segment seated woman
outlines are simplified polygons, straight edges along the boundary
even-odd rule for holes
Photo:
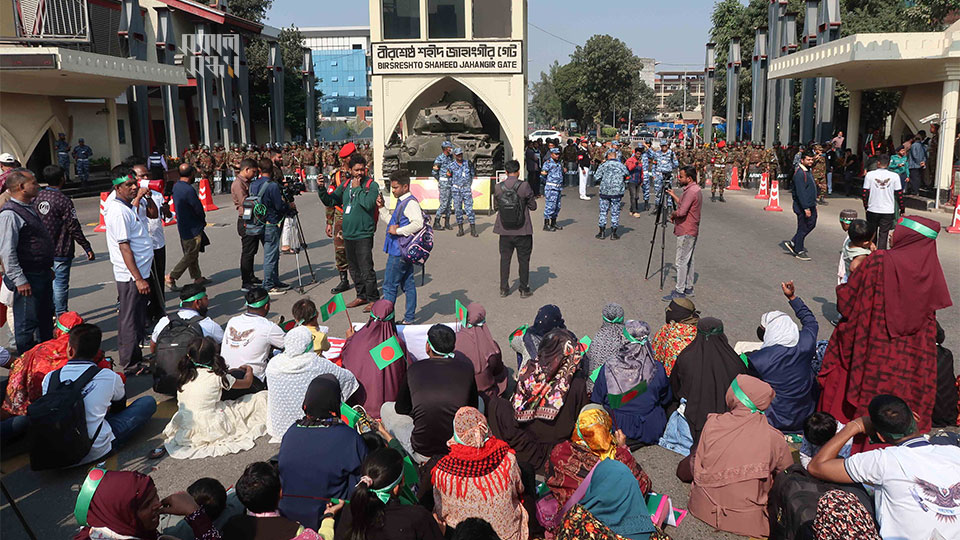
[[[692,471],[678,471],[681,476],[692,472],[692,484],[688,510],[700,520],[718,529],[746,536],[765,537],[769,535],[768,494],[773,485],[774,475],[793,464],[791,452],[781,432],[769,425],[762,413],[774,399],[775,393],[769,384],[748,375],[738,375],[727,390],[725,396],[728,412],[709,415],[694,453],[685,460],[692,464]]]
[[[616,460],[603,460],[597,466],[582,499],[570,509],[564,517],[563,525],[556,535],[557,540],[643,540],[654,537],[663,538],[652,521],[643,495],[628,467]]]
[[[292,315],[297,325],[310,329],[313,338],[314,350],[318,356],[325,352],[330,349],[330,344],[326,333],[319,329],[318,315],[318,311],[314,302],[308,298],[302,298],[295,303],[292,308]]]
[[[404,341],[397,332],[394,316],[394,303],[388,300],[382,299],[375,302],[372,307],[369,321],[359,330],[352,334],[350,329],[341,354],[343,366],[355,375],[360,386],[350,400],[351,404],[360,404],[370,417],[379,419],[382,405],[386,402],[395,402],[407,370],[408,356]],[[396,337],[401,347],[402,356],[382,370],[371,360],[370,351],[392,337]]]
[[[812,361],[816,352],[818,324],[814,315],[799,297],[795,295],[794,282],[781,283],[783,292],[803,326],[800,330],[788,314],[778,311],[768,312],[762,316],[758,334],[764,342],[761,349],[747,355],[751,372],[775,389],[776,395],[765,416],[772,426],[786,433],[802,433],[804,420],[816,409],[817,391]]]
[[[667,424],[665,408],[672,400],[672,391],[663,365],[655,361],[653,351],[649,342],[650,326],[643,321],[627,321],[623,335],[624,343],[617,354],[602,367],[597,377],[591,396],[591,401],[602,405],[610,412],[619,428],[626,436],[628,445],[633,448],[657,443]]]
[[[487,417],[493,434],[506,442],[516,451],[518,462],[529,464],[536,470],[543,469],[554,446],[569,437],[574,428],[579,411],[588,401],[585,382],[578,369],[581,355],[576,336],[566,329],[556,328],[542,338],[536,358],[528,363],[520,373],[518,385],[511,402],[499,397],[490,399],[488,403]]]
[[[461,407],[454,416],[454,436],[448,443],[451,452],[438,461],[431,474],[435,500],[434,512],[450,527],[455,527],[465,520],[472,517],[482,518],[492,524],[498,536],[503,540],[526,540],[528,536],[528,515],[521,502],[521,496],[524,489],[514,451],[503,441],[492,436],[483,414],[473,407]]]
[[[308,528],[317,529],[319,512],[330,498],[346,499],[359,477],[361,464],[367,455],[367,447],[356,430],[342,423],[340,416],[341,390],[337,380],[332,374],[324,374],[313,379],[306,390],[302,405],[303,417],[291,426],[283,437],[278,458],[278,468],[284,492],[278,506],[284,516],[297,521]]]
[[[206,540],[218,540],[222,537],[202,508],[188,494],[181,492],[170,496],[161,501],[152,478],[136,471],[105,471],[100,468],[94,468],[88,474],[82,487],[93,487],[92,495],[89,489],[81,489],[78,499],[89,498],[86,514],[77,518],[83,524],[73,540],[93,540],[122,539],[139,540],[156,539],[161,513],[185,516],[186,521],[192,530],[195,538]],[[78,500],[77,508],[82,508],[83,500]]]
[[[267,431],[271,438],[271,442],[279,443],[291,425],[303,416],[302,404],[307,387],[313,379],[323,374],[332,374],[339,382],[341,390],[340,399],[345,402],[358,388],[358,382],[351,372],[318,355],[315,349],[315,341],[311,330],[303,325],[289,331],[284,337],[284,352],[273,357],[268,363],[265,372],[269,384],[268,393]]]
[[[188,346],[187,353],[178,366],[179,379],[177,397],[178,409],[164,430],[164,446],[171,457],[178,459],[196,459],[221,456],[251,449],[255,446],[255,440],[266,432],[267,392],[260,392],[246,395],[231,401],[221,401],[221,394],[224,390],[249,388],[254,380],[250,366],[244,365],[244,378],[238,380],[228,373],[223,359],[217,352],[217,343],[209,337],[193,339]]]
[[[500,347],[493,338],[486,324],[486,311],[479,303],[474,302],[467,305],[467,325],[456,334],[456,352],[468,358],[473,363],[476,383],[479,393],[489,397],[500,395],[507,387],[507,371],[503,364]]]
[[[643,494],[649,493],[651,489],[651,481],[624,443],[625,438],[620,429],[613,433],[613,421],[607,412],[599,405],[591,404],[583,407],[577,420],[571,439],[558,444],[551,453],[547,471],[547,484],[554,496],[561,505],[565,504],[587,475],[599,461],[606,459],[620,461],[628,467]]]
[[[539,309],[534,322],[529,328],[525,325],[517,329],[510,337],[510,346],[517,354],[518,367],[517,376],[522,371],[530,360],[536,357],[540,342],[546,334],[556,328],[566,329],[565,324],[559,307],[551,304],[543,306]]]
[[[592,392],[594,385],[592,374],[598,370],[608,361],[617,356],[624,341],[624,311],[621,305],[609,302],[602,310],[602,323],[585,354],[585,361],[581,362],[581,369],[586,379],[587,388],[588,392]]]
[[[428,509],[418,505],[402,505],[396,498],[404,480],[402,455],[394,449],[386,448],[372,452],[363,463],[361,476],[349,498],[336,529],[336,538],[355,540],[443,540],[443,533]]]
[[[695,310],[695,304],[687,298],[677,298],[672,300],[666,309],[666,324],[657,331],[652,340],[655,359],[664,365],[667,376],[671,375],[676,360],[679,354],[693,341],[697,334],[697,325],[699,321],[699,312]]]
[[[679,354],[670,378],[673,400],[669,413],[677,409],[681,398],[687,399],[684,416],[689,426],[695,446],[708,414],[726,412],[725,393],[736,376],[748,372],[745,364],[729,344],[723,332],[723,323],[717,318],[704,318],[699,321],[697,328],[697,335],[693,342]]]

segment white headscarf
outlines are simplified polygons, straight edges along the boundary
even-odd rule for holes
[[[762,348],[765,348],[776,345],[781,345],[787,347],[793,347],[797,345],[799,340],[799,328],[789,315],[780,311],[772,311],[764,314],[761,318],[761,325],[764,329],[764,335]]]

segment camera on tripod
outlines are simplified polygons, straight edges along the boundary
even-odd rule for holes
[[[286,202],[293,202],[296,196],[306,191],[307,189],[305,183],[299,180],[295,180],[291,178],[285,178],[283,183],[281,185],[281,195]]]

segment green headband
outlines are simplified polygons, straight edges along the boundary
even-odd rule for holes
[[[74,513],[75,518],[78,524],[82,527],[87,526],[87,515],[95,493],[99,485],[106,473],[106,469],[98,467],[91,470],[86,477],[79,492],[76,503]]]
[[[908,218],[902,218],[898,224],[913,230],[931,239],[936,239],[938,235],[938,232],[927,226]]]
[[[603,320],[609,323],[614,324],[619,324],[624,322],[624,317],[622,316],[613,319],[609,319],[605,316],[603,316]]]
[[[389,485],[378,489],[370,488],[370,491],[375,494],[382,503],[387,504],[391,496],[390,492],[398,485],[403,478],[403,472],[401,472],[400,476],[394,481]]]
[[[69,333],[70,329],[65,326],[57,319],[55,322],[56,327],[65,333]]]
[[[446,353],[441,353],[437,351],[428,338],[427,343],[430,349],[433,353],[445,358],[453,358],[455,353],[454,352]]]
[[[315,317],[319,316],[318,315],[317,311],[315,309],[312,314],[305,318],[297,321],[297,326],[302,326],[304,325],[306,321],[311,320]]]
[[[129,180],[135,180],[135,178],[129,175],[123,175],[125,176],[120,176],[116,178],[112,181],[112,185],[115,186],[122,184],[128,181]]]
[[[300,354],[306,354],[312,352],[315,348],[314,343],[312,337],[311,338],[311,339],[307,346],[307,348]]]
[[[186,299],[180,300],[179,306],[180,304],[181,308],[185,303],[189,303],[206,297],[206,291],[201,292],[196,294]]]
[[[710,336],[722,334],[724,330],[722,325],[712,328],[702,333],[703,335],[708,337]],[[700,333],[698,329],[698,335]]]
[[[902,439],[908,435],[915,432],[917,429],[917,423],[915,419],[911,419],[911,424],[906,433],[887,433],[880,431],[877,432],[881,434],[889,441]]]
[[[648,340],[648,336],[644,336],[643,338],[638,339],[629,334],[626,328],[623,328],[623,333],[624,337],[631,343],[645,344]]]
[[[753,413],[757,413],[764,414],[763,411],[759,410],[749,397],[744,393],[735,379],[731,382],[731,388],[733,389],[734,393],[738,400],[748,408]]]
[[[262,299],[251,303],[247,302],[245,305],[250,308],[260,308],[266,305],[269,301],[269,295]]]
[[[379,321],[389,321],[394,320],[395,314],[394,312],[389,313],[387,316],[382,318],[377,316],[372,313],[371,312],[370,318]]]
[[[841,218],[838,220],[842,223],[847,224],[851,224],[853,220],[854,219],[849,219]]]

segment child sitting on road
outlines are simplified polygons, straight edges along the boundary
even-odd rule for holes
[[[858,212],[854,209],[845,209],[840,212],[839,219],[842,228],[845,233],[848,233],[851,222],[858,218]],[[846,265],[844,263],[843,254],[849,245],[850,240],[849,236],[845,237],[841,252],[838,269],[837,280],[838,285],[844,283],[847,273]]]
[[[800,463],[805,468],[823,445],[831,439],[844,425],[829,413],[817,411],[810,415],[804,422],[804,434],[799,453]],[[840,450],[840,456],[849,457],[851,449],[851,440]]]
[[[846,270],[846,274],[843,279],[842,283],[846,283],[853,271],[855,271],[867,256],[874,251],[876,247],[873,242],[873,232],[865,220],[856,219],[852,221],[848,230],[849,243],[844,247],[843,254],[843,260]]]
[[[321,329],[318,322],[318,311],[314,302],[308,298],[302,298],[293,305],[292,311],[292,315],[297,324],[309,328],[313,335],[314,341],[314,351],[319,355],[326,351],[331,347],[327,337],[326,328]]]

